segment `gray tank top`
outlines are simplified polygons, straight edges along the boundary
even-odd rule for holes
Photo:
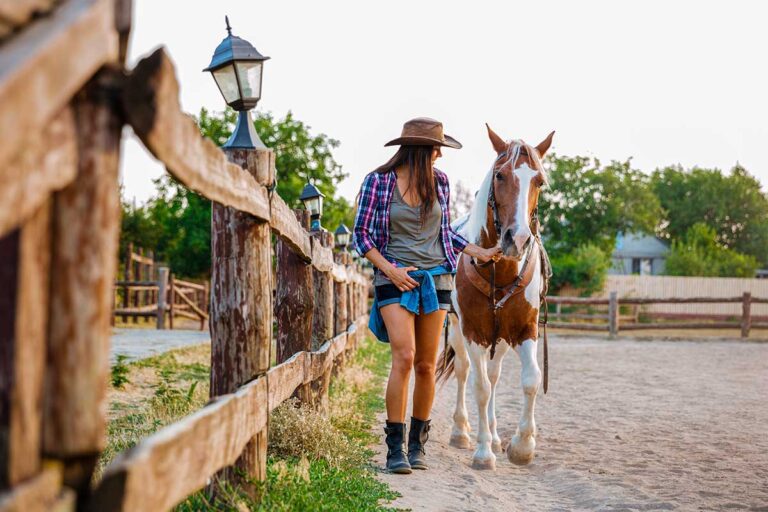
[[[421,206],[409,206],[402,197],[396,184],[390,207],[390,236],[387,248],[387,255],[395,259],[400,265],[416,267],[420,269],[428,269],[442,264],[447,260],[442,243],[441,230],[442,213],[439,203],[435,200],[430,211],[426,214],[423,225],[420,220],[421,212]],[[436,288],[442,290],[453,290],[453,282],[451,274],[434,276]],[[374,285],[392,284],[381,272],[377,272]]]

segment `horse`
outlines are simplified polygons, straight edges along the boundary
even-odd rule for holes
[[[466,385],[471,365],[479,419],[477,445],[472,458],[472,467],[478,469],[495,469],[496,454],[502,451],[495,411],[495,395],[504,357],[510,348],[516,352],[522,365],[523,410],[515,433],[506,449],[507,458],[514,464],[529,464],[534,458],[536,430],[534,406],[542,375],[537,359],[539,314],[551,268],[538,232],[538,201],[540,189],[547,184],[547,175],[542,165],[542,159],[551,145],[554,131],[534,148],[521,140],[505,141],[486,124],[491,143],[497,156],[481,185],[469,214],[459,229],[470,241],[484,247],[501,246],[503,256],[492,265],[478,265],[463,253],[459,259],[452,300],[456,315],[451,315],[446,334],[446,347],[438,360],[437,377],[443,382],[454,372],[459,382],[450,445],[461,448],[470,448],[469,425],[465,400]],[[546,389],[546,354],[545,350],[545,393]]]

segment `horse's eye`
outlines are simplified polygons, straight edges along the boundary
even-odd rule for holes
[[[495,178],[498,180],[503,180],[503,176],[502,172],[498,171],[497,173],[496,171]]]

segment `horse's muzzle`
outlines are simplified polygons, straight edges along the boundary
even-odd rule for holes
[[[513,234],[513,229],[506,229],[502,237],[501,244],[502,251],[505,256],[520,260],[530,244],[532,239],[532,235],[529,230],[527,233],[521,231]]]

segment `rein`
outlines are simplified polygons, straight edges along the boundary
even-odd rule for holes
[[[525,254],[525,260],[514,281],[510,284],[502,288],[496,288],[496,263],[493,259],[480,265],[471,259],[471,264],[482,268],[490,266],[490,286],[489,301],[494,319],[493,334],[490,355],[490,360],[494,357],[499,337],[500,325],[499,312],[510,298],[523,290],[525,285],[522,284],[527,268],[530,262],[534,246],[538,246],[541,264],[542,286],[540,293],[540,314],[543,310],[543,320],[539,319],[539,325],[543,325],[543,361],[544,365],[543,390],[546,395],[548,387],[548,348],[547,338],[548,306],[546,299],[549,281],[552,275],[552,270],[550,261],[539,235],[539,228],[538,205],[534,209],[530,223],[533,228],[533,242],[529,244]],[[501,226],[493,181],[491,181],[488,197],[488,206],[492,209],[494,229],[499,240],[501,236]],[[499,160],[507,155],[506,151],[498,155],[493,170]],[[497,300],[497,292],[505,292],[501,299]]]

